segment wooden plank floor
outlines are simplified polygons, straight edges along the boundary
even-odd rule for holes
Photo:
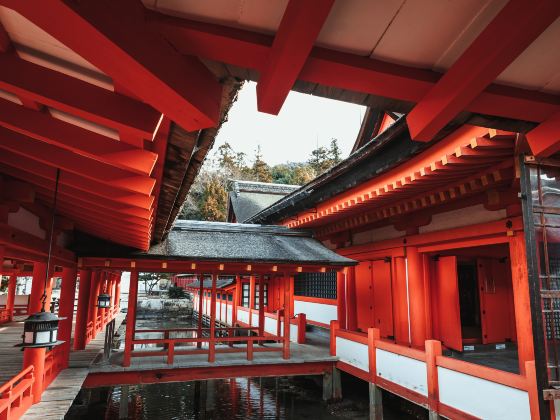
[[[89,370],[89,367],[102,352],[105,338],[105,331],[101,331],[87,346],[84,351],[72,351],[70,357],[69,368],[62,371],[59,375],[42,395],[42,401],[29,409],[23,419],[63,419],[70,406],[80,390]],[[23,321],[27,316],[16,317],[14,322],[0,325],[0,384],[6,382],[21,371],[23,363],[23,352],[13,346],[21,342],[21,336],[23,332]],[[115,331],[117,330],[127,315],[119,312],[115,319]]]
[[[69,368],[62,371],[49,387],[45,391],[42,396],[41,402],[32,406],[21,419],[28,420],[46,420],[63,419],[79,392],[89,372],[89,368],[98,356],[100,357],[104,347],[105,333],[105,329],[87,345],[85,350],[81,351],[72,351],[70,355]],[[119,327],[127,315],[123,313],[118,313],[115,319],[115,332]]]

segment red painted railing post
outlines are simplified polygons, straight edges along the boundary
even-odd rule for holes
[[[426,340],[425,345],[427,375],[428,397],[428,404],[430,412],[437,413],[439,412],[439,387],[438,382],[437,357],[442,356],[442,349],[441,342],[436,340]]]
[[[305,344],[306,338],[306,314],[302,313],[300,313],[297,318],[298,322],[298,332],[297,343],[300,344]]]
[[[90,300],[91,278],[91,270],[80,270],[78,300],[78,304],[76,316],[76,321],[74,337],[74,350],[84,350],[87,339],[86,334],[87,334],[88,312],[88,305]]]
[[[33,403],[37,403],[40,402],[44,384],[46,351],[46,348],[25,348],[24,351],[23,367],[33,366],[35,380],[34,381],[32,389],[33,397]]]
[[[330,353],[332,356],[336,356],[336,332],[339,328],[340,326],[339,321],[335,320],[331,320],[330,323]]]
[[[377,379],[376,370],[376,341],[380,339],[380,330],[377,328],[368,328],[368,347],[369,365],[370,383],[376,383],[376,377]]]
[[[281,328],[281,324],[283,315],[283,311],[282,309],[278,309],[276,312],[277,316],[277,331],[276,333],[277,337],[281,337],[282,332]]]
[[[537,385],[536,370],[535,361],[525,361],[525,374],[527,381],[527,389],[529,398],[529,402],[531,417],[531,419],[536,420],[540,418],[538,387]]]

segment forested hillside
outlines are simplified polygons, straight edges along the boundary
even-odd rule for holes
[[[303,185],[313,179],[341,161],[341,154],[337,139],[332,139],[328,147],[319,147],[312,151],[306,162],[292,162],[270,166],[263,160],[259,146],[252,158],[248,158],[244,153],[236,152],[229,143],[222,144],[205,163],[190,191],[180,215],[181,219],[216,221],[225,221],[227,217],[227,206],[228,180],[242,180],[277,183],[282,184]]]

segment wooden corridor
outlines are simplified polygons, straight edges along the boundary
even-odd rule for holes
[[[32,406],[24,415],[23,419],[63,419],[66,413],[80,390],[88,374],[90,366],[103,349],[105,337],[105,330],[103,330],[91,341],[83,351],[72,351],[70,355],[69,368],[63,370],[45,391],[42,395],[41,402]],[[23,328],[23,320],[27,316],[19,317],[13,322],[0,326],[0,367],[0,383],[5,383],[21,371],[23,360],[23,352],[13,346],[21,342]],[[127,315],[123,313],[118,313],[115,318],[115,326],[117,330]]]

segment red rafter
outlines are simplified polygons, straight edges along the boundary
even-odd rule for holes
[[[560,14],[560,2],[556,0],[546,0],[535,2],[528,2],[524,0],[510,0],[493,20],[421,101],[413,109],[407,116],[408,126],[413,140],[429,141],[450,121],[461,112],[517,58]]]
[[[160,119],[160,113],[146,104],[80,80],[20,59],[16,55],[10,54],[0,55],[0,88],[13,93],[20,97],[46,105],[96,123],[118,130],[124,129],[140,137],[151,140]]]
[[[527,139],[533,153],[534,154],[539,157],[547,157],[560,151],[560,111],[532,130],[527,135]]]
[[[287,96],[303,67],[325,21],[326,20],[335,0],[311,0],[307,1],[295,0],[290,0],[278,29],[264,69],[261,73],[257,86],[257,101],[259,111],[274,114],[278,114]]]
[[[91,1],[81,2],[54,0],[44,0],[40,2],[22,2],[18,0],[0,0],[1,4],[16,11],[44,30],[150,104],[188,130],[194,130],[214,126],[218,122],[221,97],[221,86],[210,71],[195,57],[184,57],[179,54],[166,42],[146,29],[138,16],[121,16],[108,1]]]

